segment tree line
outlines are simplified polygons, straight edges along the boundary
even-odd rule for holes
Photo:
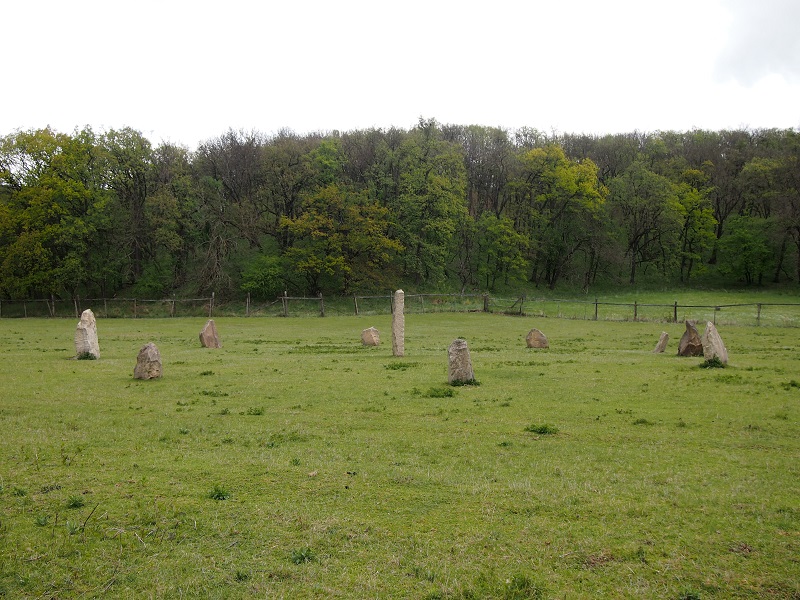
[[[88,127],[68,134],[46,129],[15,132],[0,138],[0,294],[8,298],[112,296],[125,290],[152,296],[214,292],[225,298],[249,293],[267,300],[283,292],[341,294],[394,288],[484,290],[510,285],[573,286],[586,290],[599,283],[651,280],[760,284],[800,280],[800,134],[794,130],[750,130],[631,133],[611,135],[546,134],[537,130],[442,124],[422,118],[414,127],[305,134],[232,130],[201,143],[195,151],[166,141],[154,147],[140,132],[129,128],[96,132]]]

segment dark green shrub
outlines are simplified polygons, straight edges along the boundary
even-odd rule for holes
[[[547,424],[533,424],[526,427],[524,431],[534,433],[541,435],[552,435],[558,433],[559,429],[553,425]]]

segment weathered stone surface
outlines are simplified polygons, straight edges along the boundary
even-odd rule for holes
[[[703,355],[706,361],[714,358],[718,358],[722,364],[727,365],[728,361],[728,355],[727,350],[719,333],[715,326],[712,322],[707,322],[705,331],[701,339],[702,343]]]
[[[379,331],[374,327],[369,327],[371,328],[364,329],[361,334],[361,340],[363,345],[368,346],[380,346],[380,338]]]
[[[665,351],[669,338],[668,332],[662,332],[660,336],[659,340],[656,346],[653,351],[653,353],[662,353]]]
[[[162,376],[162,364],[160,352],[155,344],[151,342],[142,347],[137,357],[137,363],[134,370],[134,378],[146,380],[148,379],[159,378]]]
[[[397,290],[394,295],[394,311],[392,317],[392,346],[393,356],[404,357],[404,294],[403,290]]]
[[[96,359],[100,358],[99,344],[98,339],[96,321],[94,314],[90,309],[85,309],[81,315],[75,334],[75,339],[76,357],[81,358],[86,358],[90,355]]]
[[[526,339],[526,343],[528,348],[549,348],[549,343],[547,337],[539,330],[533,327],[527,335]]]
[[[448,348],[448,380],[450,384],[459,383],[466,383],[473,382],[475,378],[467,341],[460,338],[453,341]]]
[[[222,347],[216,327],[215,322],[210,319],[200,332],[199,337],[202,347],[207,348],[220,348]]]
[[[703,355],[703,347],[701,339],[696,327],[696,321],[692,320],[685,321],[686,330],[679,341],[678,356],[699,356]]]

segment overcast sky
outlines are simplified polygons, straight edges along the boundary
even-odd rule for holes
[[[3,57],[0,102],[0,135],[48,125],[67,134],[88,124],[98,131],[130,125],[155,142],[168,141],[194,147],[232,128],[274,133],[285,127],[300,133],[396,126],[411,129],[420,116],[444,122],[579,133],[741,128],[800,128],[800,0],[494,0],[474,3],[446,0],[292,0],[276,1],[135,0],[10,0],[3,8],[0,48]]]

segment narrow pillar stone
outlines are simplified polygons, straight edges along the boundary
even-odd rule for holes
[[[393,356],[404,357],[404,290],[397,290],[394,295],[394,310],[392,318],[392,346]]]
[[[463,339],[459,338],[452,342],[448,349],[448,380],[450,384],[456,384],[473,383],[475,379],[467,342]]]
[[[201,331],[199,337],[201,345],[205,348],[212,348],[217,349],[222,347],[221,344],[214,320],[209,319]]]
[[[654,347],[653,353],[664,353],[669,340],[669,336],[667,332],[662,332],[660,336],[659,340],[655,348]]]
[[[100,355],[98,337],[95,317],[91,309],[85,309],[80,317],[80,320],[77,326],[75,336],[76,358],[81,359],[99,359]]]

